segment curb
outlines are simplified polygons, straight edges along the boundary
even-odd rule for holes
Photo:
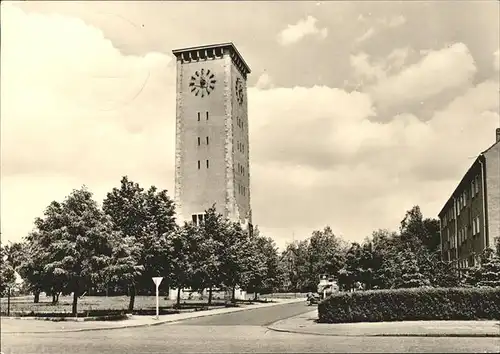
[[[389,333],[367,334],[350,334],[346,333],[342,334],[330,333],[306,332],[307,331],[293,330],[280,328],[269,326],[265,327],[272,331],[284,333],[297,334],[320,336],[352,337],[466,337],[474,338],[481,337],[496,337],[500,337],[500,334],[484,333],[459,334],[447,333],[413,333],[415,334],[407,333],[395,333],[391,334]]]
[[[155,326],[163,324],[175,324],[189,319],[220,315],[242,311],[269,307],[273,306],[282,305],[305,301],[301,297],[290,301],[282,302],[275,302],[262,305],[264,306],[251,307],[253,306],[234,308],[227,308],[228,311],[220,312],[212,312],[220,309],[217,309],[204,311],[190,312],[195,315],[179,319],[172,319],[167,318],[163,320],[158,320],[158,322],[154,322],[138,324],[131,324],[129,325],[125,324],[121,326],[111,327],[98,327],[74,329],[66,329],[42,331],[21,331],[11,332],[2,330],[2,334],[32,334],[55,333],[80,332],[94,331],[111,330],[130,328],[146,327]],[[10,317],[6,319],[16,319],[11,317]]]

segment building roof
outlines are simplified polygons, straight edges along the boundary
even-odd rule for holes
[[[191,47],[184,48],[172,50],[172,53],[177,57],[179,57],[181,53],[202,50],[221,48],[225,48],[229,49],[235,53],[238,58],[242,63],[244,67],[247,72],[247,74],[251,73],[251,71],[248,65],[243,58],[237,49],[235,45],[231,42],[227,42],[223,43],[207,45]]]
[[[485,159],[484,154],[500,143],[499,141],[497,141],[494,143],[489,147],[485,150],[481,152],[471,165],[464,175],[462,177],[460,181],[455,188],[453,192],[444,205],[441,210],[438,214],[439,218],[443,214],[449,203],[466,178],[469,174],[469,173],[478,162]]]

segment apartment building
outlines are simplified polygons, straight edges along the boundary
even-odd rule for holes
[[[494,248],[495,239],[500,236],[500,128],[496,128],[496,142],[477,157],[439,213],[441,237],[441,255],[443,260],[456,261],[460,269],[477,264],[479,254],[487,247]]]

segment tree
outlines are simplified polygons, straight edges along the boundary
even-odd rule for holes
[[[253,258],[250,269],[244,274],[247,291],[252,292],[257,296],[257,292],[261,292],[270,293],[279,288],[282,282],[278,250],[272,238],[261,236],[258,232],[254,233],[254,238],[251,240],[253,244],[252,251]]]
[[[397,233],[386,230],[378,230],[372,233],[372,251],[373,273],[373,282],[372,287],[382,289],[395,287],[395,282],[401,275],[401,270],[399,266],[399,261],[398,254],[404,250],[404,246],[399,235]]]
[[[172,263],[169,259],[169,247],[167,243],[168,236],[176,230],[174,205],[168,196],[166,191],[159,191],[153,186],[146,192],[136,183],[129,180],[126,175],[121,179],[120,188],[114,188],[107,196],[103,202],[103,210],[112,220],[114,230],[120,233],[126,241],[121,245],[116,245],[117,249],[114,253],[110,276],[115,282],[120,279],[120,283],[127,287],[130,297],[128,310],[133,311],[137,290],[151,289],[152,277],[169,273],[168,265]]]
[[[142,274],[144,267],[140,262],[141,256],[141,249],[135,238],[132,236],[125,236],[120,232],[113,232],[111,239],[112,251],[111,259],[106,270],[106,286],[113,284],[130,289],[130,295],[128,311],[133,311],[135,298],[136,283]]]
[[[180,297],[182,288],[191,286],[193,284],[194,272],[193,267],[197,265],[201,258],[198,252],[199,250],[198,246],[201,241],[199,231],[197,226],[191,223],[186,223],[175,232],[169,240],[172,265],[170,268],[170,284],[177,288],[177,307],[180,307]]]
[[[401,222],[400,231],[400,236],[405,248],[414,251],[423,246],[423,240],[427,239],[426,231],[423,221],[423,217],[421,212],[419,206],[414,206],[411,210],[407,211],[405,217]]]
[[[200,256],[193,266],[195,270],[193,276],[193,287],[197,290],[208,288],[209,291],[208,304],[211,305],[213,288],[221,285],[223,280],[222,269],[223,264],[221,255],[223,254],[224,241],[227,225],[222,215],[216,212],[215,205],[205,211],[204,219],[199,228],[199,235],[201,239],[194,249],[194,253]]]
[[[6,245],[4,246],[5,254],[7,260],[12,267],[17,271],[21,265],[24,259],[24,244],[20,242],[16,242],[14,243],[10,243],[10,245]]]
[[[374,257],[373,246],[372,241],[365,241],[361,247],[360,253],[359,266],[359,280],[363,285],[365,289],[371,289],[374,285],[374,274],[375,270],[379,268],[381,263],[378,259]]]
[[[432,286],[437,287],[456,287],[460,285],[460,278],[456,267],[452,261],[443,261],[439,259],[441,255],[437,254],[439,255],[435,256],[431,265],[433,271],[429,273],[429,279]]]
[[[122,244],[115,237],[113,244],[113,256],[108,271],[109,281],[115,284],[119,284],[126,287],[130,296],[128,310],[132,311],[134,307],[135,297],[137,289],[137,285],[144,271],[145,265],[144,261],[146,248],[144,241],[147,231],[147,215],[145,203],[145,195],[142,188],[136,183],[128,180],[128,176],[124,176],[121,180],[120,188],[114,188],[103,201],[103,210],[110,218],[113,223],[113,227],[114,231],[120,233],[124,239]]]
[[[412,288],[426,286],[430,286],[430,281],[426,277],[421,271],[418,265],[417,259],[414,253],[410,250],[406,250],[406,251],[400,254],[400,258],[401,276],[396,281],[397,287],[402,288]]]
[[[262,258],[257,256],[256,249],[256,244],[249,239],[249,234],[242,229],[240,223],[236,222],[226,223],[226,228],[223,233],[222,246],[220,255],[221,261],[221,270],[222,282],[232,290],[231,297],[231,301],[235,302],[235,287],[244,283],[245,278],[249,278],[251,273],[260,272],[260,266],[262,263]]]
[[[45,251],[41,258],[43,262],[43,272],[45,278],[60,279],[66,291],[73,293],[72,315],[76,316],[78,298],[83,292],[103,279],[112,254],[110,239],[112,235],[112,223],[98,207],[96,202],[92,198],[92,194],[84,187],[79,190],[74,190],[61,204],[53,203],[49,206],[44,219],[38,219],[36,223],[37,230],[32,235],[31,242],[33,247],[39,247]]]
[[[477,286],[500,287],[500,258],[496,255],[494,250],[490,248],[486,248],[483,252],[481,256],[481,264],[476,274],[476,282]]]
[[[346,291],[352,290],[355,286],[356,282],[360,280],[360,274],[361,246],[357,243],[352,243],[346,255],[345,263],[341,270],[339,271],[338,282],[340,288]]]
[[[308,282],[315,288],[317,285],[320,274],[328,274],[336,277],[343,266],[347,249],[347,246],[343,240],[335,236],[332,230],[328,225],[321,231],[314,231],[308,242],[308,252],[310,267],[309,280]]]
[[[60,202],[52,201],[45,210],[43,218],[36,218],[34,222],[35,229],[25,237],[25,243],[24,258],[21,262],[19,272],[20,274],[27,283],[27,288],[33,292],[35,304],[39,302],[39,295],[41,291],[52,294],[54,304],[58,299],[58,294],[65,291],[65,280],[64,275],[60,273],[54,274],[45,270],[45,265],[50,264],[56,255],[49,249],[58,236],[58,232],[66,226],[66,222],[64,218],[63,206]]]
[[[7,256],[8,251],[4,245],[0,245],[0,295],[4,295],[6,290],[10,289],[15,283],[15,273],[14,268],[8,259],[8,254]]]
[[[423,239],[423,243],[429,251],[429,252],[433,253],[440,250],[440,224],[438,219],[431,218],[427,218],[423,220],[423,222],[426,233]]]
[[[147,219],[146,232],[142,238],[143,252],[143,260],[144,269],[140,284],[141,289],[152,289],[152,277],[160,276],[162,274],[165,276],[172,273],[170,267],[172,264],[168,239],[173,236],[177,228],[175,217],[175,204],[169,196],[166,190],[159,191],[155,186],[151,186],[147,191],[145,197],[145,206]],[[164,287],[169,287],[169,280],[167,276],[164,282]]]

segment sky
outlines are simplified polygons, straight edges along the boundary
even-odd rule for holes
[[[495,128],[500,127],[499,104],[499,3],[495,1],[371,2],[261,2],[93,2],[1,2],[1,241],[19,241],[33,229],[33,222],[53,200],[62,201],[72,190],[87,185],[99,203],[125,174],[145,188],[154,185],[174,194],[175,103],[175,61],[171,51],[178,48],[232,41],[252,69],[248,82],[251,177],[251,199],[254,224],[281,247],[290,241],[308,238],[313,231],[330,225],[335,233],[349,241],[361,241],[379,228],[397,230],[406,211],[419,204],[425,217],[435,217],[477,155],[495,142]]]

